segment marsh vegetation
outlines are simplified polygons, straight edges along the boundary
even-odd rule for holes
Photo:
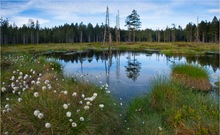
[[[209,92],[195,91],[191,86],[189,87],[182,83],[176,82],[177,79],[170,78],[169,76],[165,77],[162,73],[150,81],[151,86],[149,92],[137,97],[131,101],[126,106],[119,100],[109,92],[110,86],[108,83],[102,82],[101,87],[86,79],[79,81],[76,75],[66,77],[63,73],[64,66],[60,63],[41,55],[44,53],[59,51],[67,53],[90,48],[103,51],[105,47],[98,43],[94,44],[84,43],[82,44],[50,44],[30,45],[2,46],[1,71],[1,134],[16,134],[20,133],[27,134],[60,134],[64,133],[69,134],[186,134],[219,134],[218,122],[219,118],[219,105],[217,98],[213,98],[213,91]],[[175,54],[187,54],[187,50],[179,52],[180,48],[194,50],[192,54],[204,54],[208,50],[216,51],[219,46],[214,44],[197,46],[188,44],[183,47],[178,43],[168,45],[152,43],[141,43],[129,45],[125,44],[112,46],[117,49],[122,50],[140,50],[144,51],[154,50],[158,50],[162,52],[172,48],[176,50]],[[195,78],[209,78],[209,72],[201,67],[196,66],[195,73],[193,65],[190,69],[174,69],[177,67],[184,67],[184,65],[175,65],[171,68],[172,73],[185,74]],[[213,62],[216,70],[219,70],[218,63]],[[201,63],[205,63],[206,59],[201,58]],[[80,57],[74,57],[74,60],[80,60]],[[85,77],[80,74],[79,78]],[[192,58],[191,62],[195,61]]]

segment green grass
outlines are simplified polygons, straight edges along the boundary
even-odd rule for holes
[[[141,50],[150,49],[159,50],[163,53],[168,55],[181,54],[203,54],[207,51],[218,51],[219,49],[219,45],[215,43],[202,43],[174,42],[142,42],[130,43],[122,42],[120,43],[113,43],[112,48],[116,49],[125,50]],[[11,45],[7,45],[1,46],[2,52],[5,53],[10,53],[8,52],[15,53],[39,53],[46,52],[51,50],[56,51],[72,51],[76,50],[93,49],[98,49],[96,50],[104,49],[108,48],[108,44],[103,46],[102,42],[96,42],[92,43],[58,43],[38,44],[31,44]]]
[[[36,59],[32,59],[29,55],[8,55],[2,57],[2,61],[1,65],[2,69],[1,88],[6,88],[1,93],[1,134],[7,133],[12,134],[89,134],[115,134],[120,126],[119,107],[114,105],[116,101],[107,93],[99,88],[85,82],[79,83],[73,80],[75,78],[65,78],[60,71],[60,66],[58,63],[46,61],[44,57],[40,57]],[[44,117],[41,119],[34,115],[34,110],[38,110],[43,113]],[[85,99],[91,97],[97,92],[97,96],[93,102]],[[45,125],[48,121],[52,126],[46,129]],[[67,117],[66,114],[68,111],[72,113],[71,117]],[[67,109],[62,108],[64,104],[69,104]],[[72,127],[72,123],[73,122],[77,123],[77,127]],[[39,96],[35,98],[34,93],[38,92]],[[104,109],[99,107],[100,103],[104,105]],[[88,110],[83,109],[85,106],[89,106]],[[84,117],[84,121],[80,121],[80,117]],[[71,95],[76,92],[76,96]],[[15,79],[11,80],[13,75]],[[85,94],[85,98],[81,96]],[[26,73],[28,77],[25,78]],[[37,79],[39,82],[37,85]],[[69,122],[71,118],[72,122]]]
[[[174,83],[168,79],[161,78],[157,78],[154,82],[154,84],[150,93],[143,97],[136,98],[130,105],[128,110],[127,117],[128,122],[125,127],[130,129],[129,130],[125,130],[125,134],[179,134],[219,134],[219,124],[218,126],[219,119],[219,109],[218,102],[212,98],[209,94],[199,92],[188,89],[180,85]]]
[[[187,64],[175,64],[172,66],[172,70],[171,77],[173,81],[182,85],[184,85],[189,88],[206,91],[211,90],[212,87],[208,79],[209,79],[209,75],[207,70],[204,68],[197,66],[199,65]]]
[[[187,64],[183,63],[185,64],[174,64],[172,67],[172,73],[177,74],[184,74],[190,76],[188,77],[197,78],[208,78],[209,76],[208,77],[208,72],[207,70],[203,68],[198,66],[198,65]]]

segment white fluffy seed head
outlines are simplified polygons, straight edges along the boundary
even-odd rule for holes
[[[18,102],[21,102],[22,100],[22,98],[18,98]]]
[[[51,126],[51,124],[47,122],[46,124],[45,122],[45,127],[48,128],[52,127]]]
[[[34,97],[38,97],[39,95],[39,93],[38,92],[34,92]]]
[[[76,127],[78,125],[74,122],[72,122],[72,127]]]
[[[3,87],[1,89],[2,92],[5,92],[7,90],[5,89],[7,88]]]
[[[35,110],[34,113],[35,116],[37,117],[40,112],[39,110]]]
[[[84,117],[80,117],[80,121],[84,121]]]
[[[65,91],[63,93],[64,95],[68,95],[66,94],[69,92]]]
[[[90,106],[88,105],[90,105],[92,104],[88,101],[87,100],[86,105]]]
[[[77,93],[75,91],[72,95],[72,96],[76,97],[77,95]]]
[[[43,113],[40,113],[36,116],[40,119],[42,119],[44,117]]]
[[[93,96],[95,97],[99,94],[96,93],[94,93]]]
[[[87,106],[84,106],[84,109],[87,110],[89,109],[89,106],[85,105]]]
[[[68,108],[68,105],[67,104],[63,104],[63,108],[66,109]]]
[[[71,112],[68,111],[66,114],[67,117],[71,117]]]
[[[9,104],[6,104],[5,107],[6,109],[10,107]]]
[[[102,108],[100,109],[104,108],[104,104],[99,104],[99,108]]]

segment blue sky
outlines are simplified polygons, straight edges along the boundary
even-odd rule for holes
[[[199,21],[203,20],[212,21],[213,17],[216,16],[219,18],[220,14],[220,8],[219,0],[1,0],[1,10],[0,15],[4,18],[8,18],[11,24],[15,22],[18,26],[22,26],[23,24],[27,24],[29,19],[36,21],[37,19],[39,21],[41,27],[52,27],[65,24],[66,23],[78,23],[82,22],[85,24],[92,23],[93,25],[100,24],[105,22],[105,16],[106,6],[108,5],[110,13],[110,24],[113,28],[116,24],[115,19],[118,9],[120,13],[120,28],[126,29],[125,24],[125,18],[135,9],[140,16],[140,19],[142,23],[141,29],[151,28],[152,29],[165,29],[166,26],[171,27],[173,23],[177,26],[179,25],[184,28],[187,23],[191,22],[196,23],[198,15]]]

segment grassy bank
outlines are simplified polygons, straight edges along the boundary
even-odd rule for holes
[[[203,68],[198,66],[199,65],[185,64],[174,64],[172,67],[172,71],[171,75],[172,79],[174,82],[179,83],[186,86],[187,87],[193,89],[202,90],[204,91],[211,90],[212,87],[209,81],[209,77],[208,72],[207,70]]]
[[[163,53],[168,55],[177,54],[203,54],[207,51],[218,51],[219,49],[219,45],[214,43],[201,43],[173,42],[159,42],[161,43],[155,42],[145,42],[129,43],[124,42],[120,43],[113,43],[112,47],[116,49],[127,50],[141,50],[150,49],[159,50]],[[103,46],[101,42],[97,43],[59,43],[37,44],[7,45],[2,46],[1,48],[3,53],[6,52],[10,52],[14,53],[20,51],[18,52],[27,53],[36,53],[50,51],[50,50],[57,51],[70,51],[88,49],[99,49],[97,50],[108,48],[108,46],[107,45]]]
[[[127,116],[128,122],[126,126],[125,134],[161,134],[159,135],[168,134],[197,134],[206,135],[211,134],[215,135],[219,133],[219,107],[217,102],[208,94],[195,91],[174,83],[168,79],[160,77],[153,81],[152,92],[145,96],[140,98],[136,98],[129,107]]]
[[[60,71],[60,65],[54,62],[47,62],[43,57],[34,59],[28,55],[8,55],[6,56],[2,56],[1,67],[2,67],[1,74],[1,125],[1,134],[79,134],[115,134],[120,126],[119,109],[115,104],[116,104],[112,97],[102,90],[87,83],[79,83],[74,80],[74,78],[65,78]]]

